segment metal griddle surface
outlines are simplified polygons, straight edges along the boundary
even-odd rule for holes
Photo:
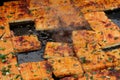
[[[47,42],[50,41],[61,42],[65,42],[72,43],[71,36],[72,30],[58,29],[59,30],[47,31],[36,31],[34,27],[34,22],[30,21],[26,22],[16,23],[10,23],[10,28],[13,32],[14,30],[14,32],[16,36],[25,35],[34,34],[38,36],[38,38],[42,43],[42,49],[41,49],[37,51],[28,52],[20,53],[17,54],[18,59],[18,63],[20,64],[26,62],[34,62],[44,60],[42,56],[44,52],[45,47]],[[113,11],[107,11],[105,12],[108,17],[115,23],[120,27],[120,9],[117,9]]]

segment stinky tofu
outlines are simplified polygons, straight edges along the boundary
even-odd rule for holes
[[[49,4],[49,0],[26,0],[27,6],[30,10],[35,9],[37,9],[41,7],[48,6]]]
[[[56,57],[58,58],[48,59],[48,61],[51,65],[53,69],[53,72],[56,77],[61,77],[66,76],[73,75],[77,74],[75,75],[80,74],[78,75],[82,76],[83,72],[80,62],[78,61],[76,57]]]
[[[99,39],[101,40],[101,38],[97,38],[96,39],[97,36],[95,32],[93,31],[83,30],[79,30],[77,31],[73,31],[72,34],[72,38],[75,52],[76,51],[78,51],[80,47],[81,48],[91,48],[93,51],[93,49],[97,49],[101,48],[98,44]]]
[[[47,42],[46,48],[45,49],[44,58],[48,58],[46,59],[57,57],[62,57],[69,56],[73,56],[74,54],[72,50],[72,48],[69,44],[65,43],[55,42]]]
[[[95,50],[94,48],[94,50],[82,48],[80,49],[76,52],[76,54],[82,64],[84,70],[87,71],[97,70],[104,69],[104,68],[118,65],[118,60],[116,60],[116,58],[114,56],[108,55],[103,51],[99,50]]]
[[[106,51],[106,54],[114,56],[115,58],[119,60],[120,58],[120,48],[116,49],[114,49],[112,50]]]
[[[41,43],[38,39],[36,35],[23,35],[25,36],[20,36],[12,37],[12,41],[15,53],[16,52],[23,52],[28,51],[37,50],[41,48]]]
[[[99,41],[100,46],[103,48],[108,48],[113,47],[119,45],[120,45],[120,31],[115,29],[108,29],[100,32],[102,33],[103,34],[98,35],[97,38],[102,37],[101,39],[103,40]],[[98,34],[99,34],[99,32],[97,33]]]
[[[42,61],[40,62],[34,62],[24,63],[20,64],[20,72],[24,80],[47,80],[45,79],[53,80],[51,75],[52,75],[51,71],[51,67],[49,65],[46,61]]]
[[[35,19],[35,26],[36,30],[48,30],[55,29],[59,28],[60,25],[58,17],[55,17],[55,15],[50,15],[52,16],[49,15],[45,15],[47,16],[43,16],[39,18]]]
[[[116,80],[117,79],[116,76],[115,77],[112,73],[111,75],[109,70],[102,70],[100,71],[94,71],[85,73],[83,77],[79,77],[78,75],[74,75],[74,76],[62,78],[61,80],[77,80],[75,79],[80,80]]]
[[[21,6],[20,3],[16,9],[15,18],[14,22],[28,21],[33,21],[34,20],[31,14],[30,15],[30,11],[25,7],[27,6],[22,5]]]
[[[5,54],[5,55],[10,53],[13,52],[14,52],[13,49],[12,41],[9,39],[5,39],[7,40],[0,40],[0,54]]]
[[[87,20],[90,25],[91,28],[96,31],[103,31],[107,29],[114,29],[119,30],[119,27],[109,19],[108,18],[105,14],[104,12],[91,12],[84,14],[85,19]]]
[[[0,62],[0,66],[1,64],[0,69],[0,77],[1,75],[0,80],[20,80],[21,78],[21,76],[19,72],[19,68],[18,65],[17,60],[14,53],[12,51],[10,54],[4,55],[6,54],[1,54],[0,57],[2,60],[2,62]],[[4,62],[3,63],[3,61],[4,61]]]
[[[11,37],[11,32],[10,31],[9,24],[5,18],[0,18],[0,39]]]
[[[72,0],[73,5],[78,8],[83,12],[85,13],[89,12],[98,11],[113,10],[114,9],[119,8],[120,3],[118,2],[120,1],[114,0]]]

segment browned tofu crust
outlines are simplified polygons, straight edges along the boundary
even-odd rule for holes
[[[52,42],[47,42],[46,48],[45,49],[44,58],[50,59],[49,58],[59,57],[72,56],[74,55],[72,48],[68,43]]]
[[[95,71],[84,73],[84,76],[83,77],[79,77],[79,75],[75,75],[71,77],[66,77],[60,80],[92,80],[90,79],[95,80],[117,80],[116,76],[115,76],[112,74],[111,73],[109,70],[102,70],[100,71]]]
[[[3,39],[11,37],[11,32],[10,31],[9,24],[5,18],[6,17],[1,17],[0,20],[0,39],[1,39],[5,38]]]
[[[52,75],[51,71],[51,67],[46,61],[42,61],[40,62],[32,62],[20,64],[20,72],[24,80],[47,80],[45,79],[53,80],[51,75]]]
[[[2,54],[6,55],[12,53],[10,52],[14,52],[12,43],[13,42],[9,39],[5,40],[0,40],[0,54]]]
[[[78,74],[81,76],[82,76],[83,72],[81,65],[77,58],[73,57],[56,57],[58,58],[48,59],[48,61],[51,65],[53,69],[53,72],[56,77],[62,77],[71,75]]]
[[[100,11],[101,12],[89,12],[85,14],[84,15],[85,18],[88,22],[89,23],[91,28],[96,31],[103,31],[109,29],[114,29],[119,30],[119,27],[109,19],[108,18],[104,12]]]
[[[72,0],[72,2],[74,5],[75,6],[81,10],[81,11],[85,13],[89,12],[98,11],[111,10],[115,9],[120,7],[119,4],[120,6],[120,2],[117,0]]]
[[[72,35],[73,44],[75,52],[76,52],[80,49],[78,48],[86,48],[87,49],[88,48],[92,50],[96,49],[100,49],[101,48],[98,43],[100,39],[101,41],[101,38],[96,36],[99,36],[95,34],[97,33],[96,32],[87,30],[76,30],[78,31],[74,31],[73,30]]]
[[[12,37],[12,41],[15,53],[16,52],[23,52],[28,51],[37,50],[41,48],[41,43],[38,39],[36,35],[26,35],[24,36],[20,36]]]
[[[16,80],[20,80],[21,78],[21,74],[20,76],[18,65],[17,60],[14,53],[12,51],[11,53],[6,55],[7,54],[0,54],[0,80],[12,80],[10,79]]]
[[[90,12],[88,13],[87,13],[84,15],[90,25],[92,29],[96,31],[97,37],[97,38],[101,38],[101,40],[99,40],[99,43],[103,49],[104,48],[115,46],[120,44],[120,30],[118,26],[110,20],[108,18],[105,14],[104,12]]]
[[[26,0],[27,7],[31,10],[40,8],[41,7],[48,6],[49,4],[49,0]]]
[[[102,68],[113,66],[118,64],[118,62],[115,57],[111,55],[107,55],[106,52],[102,51],[100,45],[99,46],[99,41],[97,41],[102,39],[98,39],[101,37],[97,37],[95,32],[91,31],[84,31],[78,30],[80,31],[74,31],[73,34],[72,39],[73,37],[73,44],[74,50],[76,54],[76,55],[79,59],[82,64],[83,67],[85,71],[89,71],[93,70],[104,69]],[[95,65],[92,67],[90,66]]]
[[[3,6],[4,6],[4,8],[3,12],[5,13],[5,17],[8,21],[9,22],[17,22],[24,21],[33,20],[33,18],[28,9],[27,8],[26,4],[21,1],[11,1],[9,2],[5,2]]]

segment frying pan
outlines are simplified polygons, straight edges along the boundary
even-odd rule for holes
[[[62,29],[54,30],[38,31],[35,30],[34,22],[30,21],[26,22],[12,23],[10,23],[10,28],[15,34],[15,36],[17,36],[29,34],[34,34],[38,36],[38,38],[42,43],[42,48],[39,50],[28,52],[19,53],[15,56],[17,56],[17,59],[19,64],[29,62],[35,62],[39,61],[44,60],[42,56],[44,52],[46,44],[48,41],[61,42],[65,42],[72,43],[71,36],[72,30],[66,30]],[[105,11],[106,14],[109,18],[110,19],[120,27],[120,9],[116,9],[114,10],[110,11],[112,10]],[[0,0],[1,1],[0,4],[1,5],[4,3],[2,2],[9,1],[11,0],[6,0],[2,1]],[[64,36],[64,40],[63,38]]]

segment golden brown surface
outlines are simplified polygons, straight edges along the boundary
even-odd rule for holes
[[[115,76],[112,74],[111,74],[109,70],[100,70],[102,71],[97,71],[89,72],[85,73],[83,77],[79,77],[78,75],[74,75],[73,77],[66,77],[60,80],[117,80],[116,76]]]
[[[10,79],[16,80],[20,80],[21,78],[20,74],[18,68],[19,70],[16,58],[14,54],[14,52],[12,52],[6,55],[7,54],[0,54],[0,80],[12,80]]]
[[[74,5],[75,6],[81,10],[81,11],[85,13],[88,12],[98,11],[111,10],[115,9],[120,7],[120,1],[118,0],[72,0],[72,2]]]
[[[62,77],[71,75],[80,74],[78,75],[82,76],[83,72],[81,65],[77,58],[73,57],[56,57],[58,58],[49,59],[48,61],[51,65],[53,69],[53,72],[56,77]]]
[[[72,76],[73,77],[68,77],[61,79],[64,80],[84,80],[88,79],[109,80],[109,79],[113,80],[117,80],[115,76],[114,75],[110,75],[109,71],[105,70],[100,71],[102,70],[100,69],[105,69],[112,66],[113,67],[117,65],[118,67],[119,61],[120,51],[117,47],[117,49],[109,50],[106,52],[101,49],[102,48],[106,48],[118,45],[120,44],[120,30],[118,26],[109,19],[103,11],[113,9],[119,8],[120,6],[120,1],[118,0],[21,0],[17,1],[13,1],[5,2],[2,7],[1,5],[0,8],[0,80],[21,80],[21,74],[24,80],[53,80],[52,75],[52,71],[56,77]],[[35,29],[38,30],[54,30],[60,28],[73,30],[72,37],[73,42],[72,45],[73,49],[68,43],[53,42],[49,42],[46,44],[46,48],[43,57],[47,59],[48,61],[31,62],[25,63],[20,64],[20,68],[18,67],[17,58],[15,55],[16,53],[29,51],[38,50],[41,48],[41,43],[38,39],[36,35],[34,35],[14,36],[10,30],[10,26],[9,23],[20,22],[24,21],[28,21],[31,20],[35,22]],[[89,24],[92,29],[91,31],[86,30],[82,30],[74,31],[77,29],[89,29]],[[95,72],[92,70],[98,70],[97,74],[92,74]],[[47,63],[50,62],[51,66]],[[74,77],[78,76],[77,79]],[[50,70],[53,68],[53,71]],[[88,71],[92,71],[93,72],[88,72]],[[48,59],[51,58],[53,59]],[[20,69],[20,74],[19,72]]]
[[[116,59],[112,56],[110,55],[106,55],[106,53],[100,49],[100,47],[97,41],[96,41],[97,39],[96,34],[94,32],[90,31],[84,31],[78,30],[80,31],[74,31],[72,36],[73,40],[73,44],[76,55],[79,59],[82,64],[83,67],[85,71],[88,71],[101,69],[107,67],[113,66],[117,64],[117,63]],[[92,67],[90,66],[95,65]]]
[[[41,43],[38,39],[36,35],[24,35],[26,36],[21,36],[13,37],[12,39],[13,47],[15,52],[23,52],[28,51],[37,50],[41,48]]]
[[[32,62],[20,64],[20,69],[21,67],[20,72],[24,80],[47,80],[45,79],[49,80],[53,80],[51,74],[51,68],[47,62],[46,61],[43,61],[39,62]]]
[[[59,57],[72,56],[74,55],[72,48],[70,45],[71,44],[57,42],[47,42],[47,43],[44,54],[44,58],[50,59],[49,58]]]
[[[86,19],[90,25],[91,28],[96,31],[97,37],[97,38],[101,38],[101,40],[99,40],[99,44],[100,44],[102,48],[105,48],[113,46],[118,45],[120,44],[120,31],[119,26],[118,26],[112,22],[112,21],[108,19],[104,12],[91,12],[87,13],[84,15]]]

